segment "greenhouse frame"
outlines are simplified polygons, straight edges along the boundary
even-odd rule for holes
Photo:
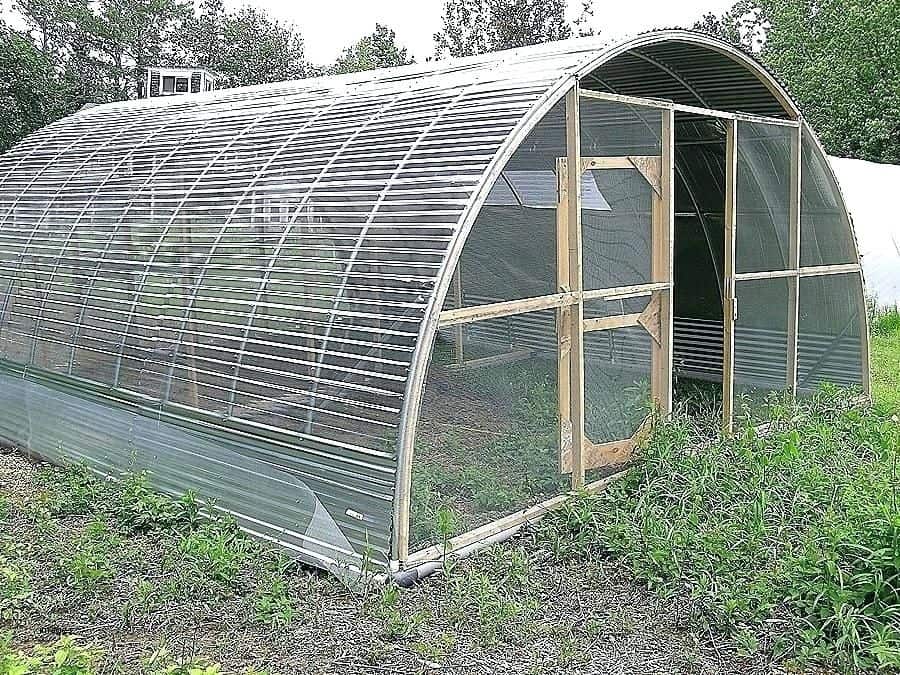
[[[308,563],[351,577],[369,570],[407,583],[429,572],[449,553],[461,555],[508,536],[580,489],[599,490],[626,465],[654,419],[669,414],[687,386],[713,392],[725,426],[774,395],[808,395],[827,382],[869,392],[867,316],[859,256],[849,215],[820,143],[783,87],[750,56],[709,36],[687,31],[660,31],[613,43],[588,38],[384,70],[86,108],[29,136],[0,159],[0,439],[54,463],[79,463],[110,477],[142,472],[153,487],[174,496],[192,490],[251,534],[279,545]]]

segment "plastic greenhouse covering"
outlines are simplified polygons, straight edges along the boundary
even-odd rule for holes
[[[0,158],[0,439],[51,461],[82,463],[100,473],[145,472],[154,487],[174,495],[193,490],[248,531],[324,568],[352,577],[363,570],[398,575],[509,532],[550,507],[573,486],[597,485],[629,459],[654,411],[671,411],[673,378],[707,380],[726,393],[811,392],[826,381],[866,389],[868,373],[864,305],[855,239],[839,190],[819,144],[782,87],[747,56],[707,36],[668,30],[614,43],[583,39],[387,70],[92,107],[40,130]]]

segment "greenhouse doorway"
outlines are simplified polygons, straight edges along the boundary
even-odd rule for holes
[[[677,110],[675,117],[675,159],[674,294],[673,369],[675,403],[692,413],[704,416],[722,409],[724,337],[723,302],[725,283],[725,241],[727,177],[727,120]]]

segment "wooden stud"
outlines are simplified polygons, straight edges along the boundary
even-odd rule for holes
[[[462,366],[465,360],[464,349],[464,328],[462,324],[457,324],[455,331],[455,361],[458,366]],[[455,271],[454,282],[454,293],[455,307],[459,309],[463,308],[463,296],[461,274],[461,266],[459,263]]]
[[[653,199],[652,221],[653,251],[651,265],[652,282],[666,284],[666,288],[657,292],[645,312],[642,323],[656,340],[651,357],[651,386],[653,398],[660,413],[665,416],[671,413],[673,406],[672,378],[674,334],[674,176],[675,128],[674,109],[663,112],[661,136],[660,189]],[[659,317],[653,322],[648,319],[655,310]],[[658,334],[654,335],[651,325],[658,327]]]
[[[800,267],[800,215],[801,193],[801,137],[799,128],[791,131],[789,222],[789,257],[788,266],[795,274],[788,283],[787,350],[787,361],[786,384],[787,389],[793,395],[797,394],[799,302],[800,278],[796,275]]]
[[[572,293],[561,293],[553,295],[542,296],[520,300],[506,301],[443,311],[440,315],[439,323],[440,327],[448,327],[490,319],[506,317],[524,313],[567,306],[578,302],[577,295]]]
[[[738,160],[737,156],[738,124],[736,120],[732,120],[727,126],[726,147],[726,192],[725,215],[725,248],[723,298],[723,431],[728,434],[733,432],[734,380],[734,331],[737,314],[737,303],[735,289],[735,262],[737,205],[736,201]]]
[[[673,112],[677,111],[696,115],[734,121],[742,121],[792,127],[799,127],[799,121],[794,119],[788,119],[755,115],[744,113],[736,113],[676,103],[669,100],[638,97],[591,90],[581,89],[579,93],[582,97],[622,103],[635,106],[655,108]],[[788,109],[792,106],[789,102],[783,101]]]
[[[558,373],[559,434],[560,468],[564,457],[571,456],[572,438],[571,405],[571,386],[570,382],[572,317],[571,308],[567,305],[559,307],[557,314],[558,355],[557,359]],[[557,163],[558,195],[557,218],[557,284],[559,293],[571,293],[570,281],[568,243],[569,239],[568,224],[568,189],[567,158],[558,158]]]
[[[566,97],[566,118],[567,164],[570,169],[567,173],[567,210],[569,284],[571,291],[577,295],[579,301],[568,308],[572,315],[568,323],[570,341],[569,350],[569,367],[572,474],[572,489],[580,489],[584,484],[584,468],[582,458],[585,437],[584,404],[584,354],[582,329],[584,314],[583,302],[580,294],[583,289],[582,261],[581,188],[581,165],[579,97],[579,90],[576,85],[568,91]]]
[[[583,291],[582,296],[585,301],[602,299],[605,300],[618,300],[651,295],[655,292],[669,289],[673,286],[669,281],[664,282],[634,285]]]

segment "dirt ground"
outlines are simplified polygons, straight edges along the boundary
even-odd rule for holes
[[[230,670],[252,666],[272,674],[314,673],[333,674],[501,673],[684,674],[740,673],[749,675],[785,672],[761,655],[743,655],[735,642],[703,627],[694,604],[684,596],[663,600],[634,581],[617,563],[593,556],[562,559],[549,546],[536,544],[528,535],[457,564],[446,576],[438,574],[409,590],[374,588],[354,594],[328,575],[295,565],[280,567],[279,558],[264,550],[246,556],[226,584],[180,555],[179,535],[164,532],[144,535],[113,534],[104,545],[108,564],[104,577],[86,587],[71,578],[71,558],[81,555],[91,528],[89,516],[40,517],[36,508],[46,487],[33,463],[6,451],[0,455],[0,492],[4,505],[0,527],[0,566],[29,578],[28,599],[7,605],[0,616],[0,629],[12,632],[16,646],[51,642],[65,634],[76,634],[104,649],[103,673],[147,673],[146,661],[162,647],[174,655],[211,660]],[[290,610],[287,622],[264,619],[260,599],[272,595],[282,581]]]

